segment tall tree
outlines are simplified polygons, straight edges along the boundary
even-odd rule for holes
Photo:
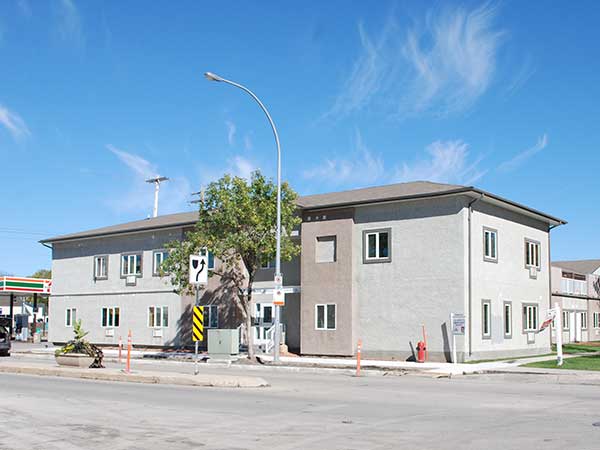
[[[50,279],[51,279],[52,275],[52,271],[48,269],[40,269],[35,272],[35,273],[31,275],[31,278]]]
[[[253,336],[251,322],[252,290],[256,273],[262,262],[274,259],[276,251],[276,184],[271,180],[264,177],[259,171],[255,171],[249,181],[239,177],[225,176],[209,185],[199,203],[199,218],[194,230],[188,233],[182,241],[177,241],[169,244],[170,255],[162,266],[163,273],[170,273],[172,283],[176,286],[179,292],[191,294],[194,288],[188,284],[188,263],[190,254],[196,254],[203,248],[209,249],[222,264],[212,272],[211,276],[220,276],[222,282],[230,283],[236,287],[234,298],[245,322],[248,346],[248,357],[254,360]],[[281,255],[282,261],[288,261],[300,253],[300,246],[291,240],[291,234],[301,221],[296,212],[296,204],[297,194],[284,182],[281,188],[281,222],[282,226]]]

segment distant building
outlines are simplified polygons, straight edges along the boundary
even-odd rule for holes
[[[465,335],[456,337],[459,360],[548,353],[550,346],[549,332],[536,333],[550,305],[550,269],[549,254],[550,228],[563,224],[562,220],[473,187],[424,182],[414,182],[302,197],[297,202],[303,220],[296,238],[301,243],[301,256],[283,265],[286,304],[282,311],[286,345],[293,351],[309,355],[354,356],[358,338],[363,340],[363,356],[405,359],[413,357],[416,344],[422,337],[422,324],[426,327],[429,358],[448,361],[451,351],[450,313],[465,314]],[[194,298],[176,294],[167,279],[158,276],[158,268],[165,257],[165,243],[182,238],[195,224],[196,213],[180,213],[47,239],[53,250],[53,290],[50,302],[50,341],[63,342],[70,338],[73,321],[81,318],[92,342],[114,344],[132,328],[134,344],[151,346],[190,346],[190,313]],[[213,276],[199,303],[205,305],[205,324],[223,329],[241,326],[241,317],[232,299],[232,289]],[[267,261],[257,275],[254,287],[253,331],[259,345],[267,345],[271,340],[274,308],[268,289],[272,286],[274,265]],[[213,258],[211,263],[216,267],[221,263]]]
[[[552,263],[552,304],[558,302],[562,310],[562,325],[563,343],[574,342],[600,341],[600,260],[580,260],[578,261],[557,261]],[[554,343],[556,330],[552,331]]]

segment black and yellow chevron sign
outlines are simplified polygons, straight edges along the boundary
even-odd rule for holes
[[[203,323],[204,315],[204,306],[194,306],[193,311],[193,322],[192,337],[194,342],[199,341],[204,341],[204,321]]]

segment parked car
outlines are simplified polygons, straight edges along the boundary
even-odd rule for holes
[[[9,356],[11,347],[10,332],[10,318],[0,318],[0,356]]]

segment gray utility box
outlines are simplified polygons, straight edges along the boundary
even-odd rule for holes
[[[209,356],[214,355],[239,355],[239,329],[208,329],[208,350]]]

